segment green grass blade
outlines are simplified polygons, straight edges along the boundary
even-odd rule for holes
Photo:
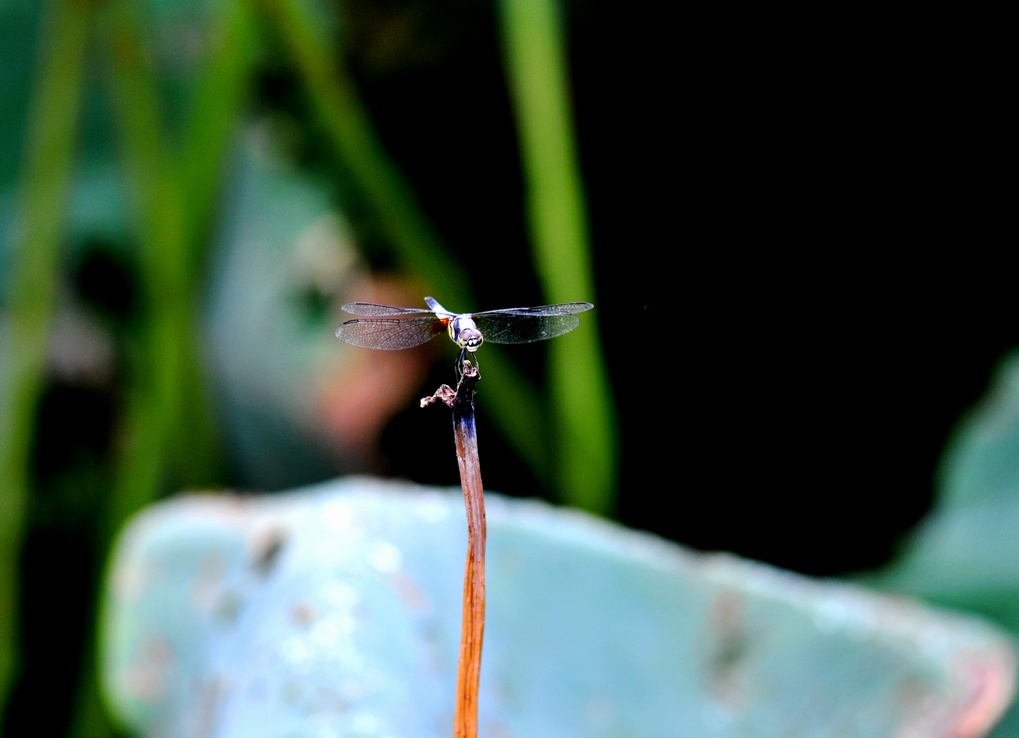
[[[114,463],[112,489],[97,532],[98,549],[104,554],[124,520],[161,495],[167,482],[169,462],[175,436],[184,432],[183,390],[194,345],[192,311],[195,291],[186,217],[178,172],[171,164],[165,145],[167,138],[153,73],[134,6],[124,0],[108,5],[103,17],[103,39],[109,59],[112,111],[130,195],[139,259],[141,305],[137,338],[118,435],[120,441]],[[71,735],[82,738],[112,735],[113,728],[101,706],[94,643],[89,643],[81,669]]]
[[[134,6],[123,1],[110,7],[105,26],[113,106],[139,244],[142,303],[141,328],[120,434],[123,440],[115,466],[113,488],[98,542],[105,549],[127,517],[162,494],[169,480],[182,483],[211,482],[219,465],[218,447],[199,360],[194,313],[198,276],[202,270],[204,253],[201,248],[221,179],[220,173],[245,101],[254,60],[255,36],[249,9],[243,1],[218,4],[211,25],[210,53],[199,73],[181,155],[171,158],[155,75],[144,52],[147,46]],[[101,708],[92,649],[82,671],[72,734],[83,738],[110,734],[111,728]]]
[[[594,294],[593,269],[589,253],[586,213],[572,123],[562,31],[553,0],[505,0],[501,3],[505,59],[515,99],[515,109],[526,178],[530,223],[535,262],[548,302],[590,299]],[[563,455],[561,485],[565,502],[603,515],[613,512],[617,464],[617,448],[614,411],[608,379],[597,331],[590,325],[551,343],[550,350],[550,376]]]
[[[128,183],[137,237],[141,283],[141,319],[140,342],[132,373],[112,496],[104,541],[110,539],[123,520],[157,496],[165,469],[167,442],[180,417],[180,389],[185,357],[193,343],[191,334],[194,287],[191,275],[183,201],[177,176],[163,147],[166,140],[156,86],[132,5],[121,1],[110,8],[105,25],[108,52],[110,56],[113,112]]]
[[[194,260],[193,271],[200,274],[205,251],[202,247],[223,178],[222,173],[226,158],[234,144],[235,137],[243,132],[240,126],[250,94],[257,56],[258,36],[252,8],[247,0],[226,0],[209,9],[216,14],[211,23],[209,54],[199,73],[183,138],[181,177],[182,193],[186,200],[187,230],[186,240],[190,245]]]
[[[194,300],[205,267],[207,237],[219,198],[225,165],[239,135],[243,134],[243,123],[257,58],[258,36],[251,7],[247,0],[227,0],[210,7],[209,52],[197,74],[189,114],[183,135],[178,178],[183,210],[183,247],[187,253],[187,279]],[[190,350],[185,353],[181,379],[182,422],[171,431],[173,442],[173,467],[188,470],[182,480],[189,484],[208,485],[220,479],[224,463],[213,412],[193,326],[188,326]]]
[[[6,699],[17,669],[18,562],[30,486],[29,467],[36,404],[41,390],[49,327],[53,309],[68,193],[82,97],[84,61],[90,14],[86,3],[67,0],[53,4],[48,15],[28,130],[12,286],[9,345],[2,348],[5,397],[0,398],[0,512],[0,723]]]

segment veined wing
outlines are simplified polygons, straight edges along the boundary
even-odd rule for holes
[[[445,322],[433,313],[425,313],[399,308],[386,308],[392,310],[407,310],[407,313],[383,313],[379,315],[392,315],[405,317],[371,317],[352,319],[341,324],[336,330],[336,337],[347,343],[358,347],[382,350],[399,350],[422,344],[447,330]],[[343,307],[349,313],[348,307],[364,306],[383,308],[387,306],[373,306],[366,303],[361,303]]]
[[[569,302],[556,304],[531,307],[525,307],[507,308],[473,313],[474,317],[491,314],[504,313],[547,316],[554,315],[571,315],[587,311],[593,309],[594,305],[588,302]]]
[[[364,302],[355,302],[341,306],[343,311],[353,315],[371,317],[380,316],[417,315],[434,317],[435,313],[430,310],[422,308],[413,308],[397,307]]]
[[[580,321],[577,313],[592,309],[593,305],[586,302],[574,302],[533,307],[503,309],[476,313],[472,316],[486,341],[494,343],[509,344],[528,343],[552,338],[568,332],[576,328]]]

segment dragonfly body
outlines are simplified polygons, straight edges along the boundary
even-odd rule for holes
[[[590,302],[575,302],[524,308],[512,308],[461,314],[451,313],[430,297],[425,297],[430,310],[397,307],[358,302],[344,305],[342,310],[358,317],[344,322],[336,330],[336,336],[347,343],[360,347],[384,350],[398,350],[422,344],[445,331],[461,350],[461,356],[476,352],[484,341],[503,344],[528,343],[559,336],[576,328],[580,320],[577,314],[594,308]]]
[[[484,338],[482,333],[478,329],[476,324],[471,314],[458,314],[448,319],[447,331],[450,337],[461,349],[472,353],[476,352],[483,342]],[[436,316],[451,316],[433,297],[426,297],[425,301]]]

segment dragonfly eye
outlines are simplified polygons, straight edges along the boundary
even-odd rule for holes
[[[458,335],[456,342],[460,347],[472,353],[476,351],[483,344],[483,337],[479,330],[472,328],[464,328]]]
[[[461,315],[455,317],[449,325],[449,335],[460,348],[472,353],[476,351],[481,345],[483,341],[482,335],[470,315]]]

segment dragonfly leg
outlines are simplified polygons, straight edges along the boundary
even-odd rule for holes
[[[476,353],[472,354],[468,354],[467,348],[462,348],[459,354],[455,364],[457,380],[458,383],[463,379],[463,369],[464,363],[467,359],[469,355],[475,368],[479,366]]]

